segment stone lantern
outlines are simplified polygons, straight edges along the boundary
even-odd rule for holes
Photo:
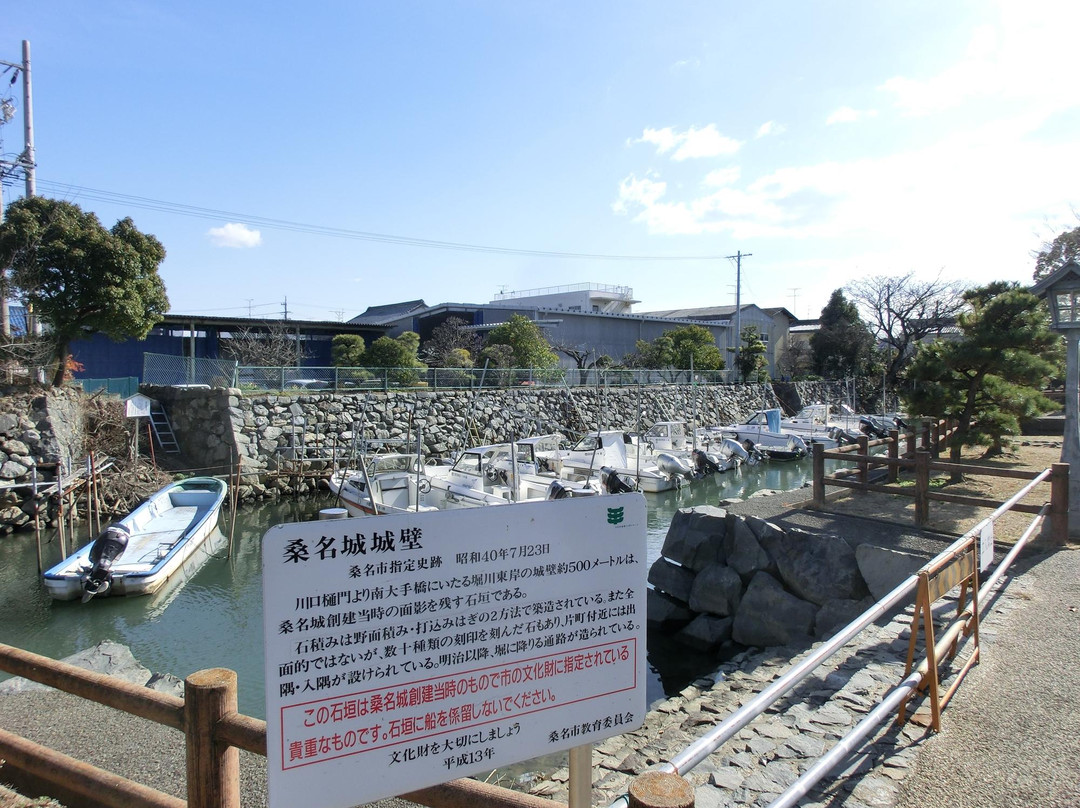
[[[1072,261],[1041,280],[1031,288],[1032,293],[1048,301],[1053,328],[1065,335],[1067,350],[1066,361],[1065,416],[1061,461],[1069,464],[1069,495],[1068,534],[1070,538],[1080,537],[1080,264]]]

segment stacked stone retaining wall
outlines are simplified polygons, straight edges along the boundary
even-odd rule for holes
[[[386,439],[421,443],[424,455],[443,458],[464,447],[557,431],[570,437],[599,428],[646,429],[656,421],[681,419],[704,424],[724,424],[741,420],[759,408],[780,406],[777,390],[789,412],[807,401],[839,401],[843,392],[836,383],[798,383],[768,385],[677,385],[616,388],[529,388],[363,393],[321,392],[243,394],[240,390],[143,386],[140,391],[163,404],[182,452],[176,457],[160,456],[159,461],[168,468],[196,474],[229,474],[238,464],[243,474],[239,495],[245,499],[314,492],[317,476],[333,460],[351,457],[361,440]],[[36,466],[39,480],[52,480],[57,461],[70,469],[85,460],[85,417],[81,403],[85,394],[73,388],[51,388],[40,392],[0,396],[0,533],[31,525],[30,483]]]
[[[476,391],[321,392],[242,394],[240,390],[217,388],[211,390],[144,386],[141,392],[163,403],[188,464],[207,473],[226,473],[238,462],[244,474],[241,497],[260,497],[313,488],[314,482],[288,477],[302,464],[305,471],[319,471],[334,459],[351,457],[363,441],[392,440],[419,447],[426,457],[445,457],[462,448],[558,431],[571,437],[600,428],[645,429],[658,420],[692,420],[702,424],[730,424],[761,408],[781,406],[770,385],[685,386],[673,385],[625,388],[519,388]],[[804,401],[829,399],[830,385],[798,384],[784,387],[789,400],[793,387]]]
[[[672,519],[660,556],[649,570],[648,624],[701,651],[713,651],[727,644],[758,647],[785,646],[804,647],[831,634],[867,610],[927,562],[925,557],[834,535],[782,528],[757,516],[738,516],[711,505],[680,509]]]
[[[17,393],[0,396],[0,534],[32,525],[34,511],[38,503],[34,499],[33,483],[35,478],[41,482],[55,479],[59,463],[68,471],[85,458],[85,426],[80,403],[83,392],[68,388],[51,388],[45,391],[26,394]]]

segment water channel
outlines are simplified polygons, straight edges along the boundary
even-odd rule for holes
[[[34,532],[20,532],[0,539],[0,642],[54,658],[63,658],[107,639],[129,646],[136,659],[152,671],[172,674],[181,678],[204,668],[226,667],[238,673],[240,712],[261,718],[265,715],[261,566],[260,544],[263,534],[274,524],[315,519],[320,509],[335,505],[329,495],[325,497],[242,505],[237,513],[230,557],[213,558],[197,574],[179,586],[145,597],[99,599],[89,603],[53,601],[46,593],[38,575]],[[648,495],[648,564],[658,558],[672,517],[678,508],[718,503],[721,498],[744,497],[761,489],[786,490],[802,486],[812,474],[809,458],[796,462],[772,462],[706,478],[677,491]],[[649,680],[646,694],[650,704],[685,687],[693,678],[716,667],[718,660],[688,653],[684,647],[673,648],[661,638],[650,637],[648,650]],[[42,533],[46,568],[60,559],[56,536]],[[223,514],[223,525],[228,529],[229,513]],[[83,541],[89,540],[84,526]]]

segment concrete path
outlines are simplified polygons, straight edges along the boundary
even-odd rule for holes
[[[943,714],[941,733],[926,738],[919,746],[913,769],[900,787],[899,808],[922,808],[926,806],[977,806],[981,808],[1014,808],[1020,805],[1046,808],[1080,807],[1080,550],[1061,550],[1056,553],[1021,561],[1017,570],[1027,602],[999,622],[987,621],[992,633],[983,637],[982,661],[972,670]]]

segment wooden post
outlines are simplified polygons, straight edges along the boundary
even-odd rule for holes
[[[925,527],[929,521],[929,500],[927,496],[929,487],[929,474],[930,452],[921,449],[915,453],[915,515],[917,527]]]
[[[214,668],[193,673],[185,679],[184,712],[184,725],[186,741],[187,800],[189,808],[240,808],[239,767],[239,749],[216,740],[217,723],[224,716],[237,713],[237,674],[230,669]]]
[[[632,781],[628,790],[628,808],[695,808],[695,794],[693,789],[685,779],[674,773],[651,771],[646,771]]]
[[[930,420],[928,419],[923,421],[921,432],[921,448],[926,451],[929,451],[931,447],[930,430]]]
[[[909,459],[913,459],[916,451],[917,435],[915,429],[910,429],[905,433],[906,445],[904,456]]]
[[[859,448],[858,455],[859,481],[865,485],[869,482],[869,436],[863,434],[858,437],[857,442]]]
[[[1071,469],[1068,463],[1053,463],[1051,467],[1051,473],[1050,532],[1053,542],[1059,545],[1065,545],[1068,540],[1069,480]]]
[[[888,435],[889,442],[888,447],[888,456],[890,460],[895,461],[899,459],[899,451],[900,435],[898,429],[890,429]],[[897,482],[899,470],[897,465],[889,464],[887,471],[887,483],[893,483]]]
[[[592,804],[592,754],[593,748],[591,744],[586,744],[569,749],[569,777],[568,808],[589,808]]]
[[[824,446],[820,443],[814,443],[812,447],[813,454],[812,466],[813,464],[812,482],[813,502],[816,507],[823,507],[825,503],[824,460]]]

